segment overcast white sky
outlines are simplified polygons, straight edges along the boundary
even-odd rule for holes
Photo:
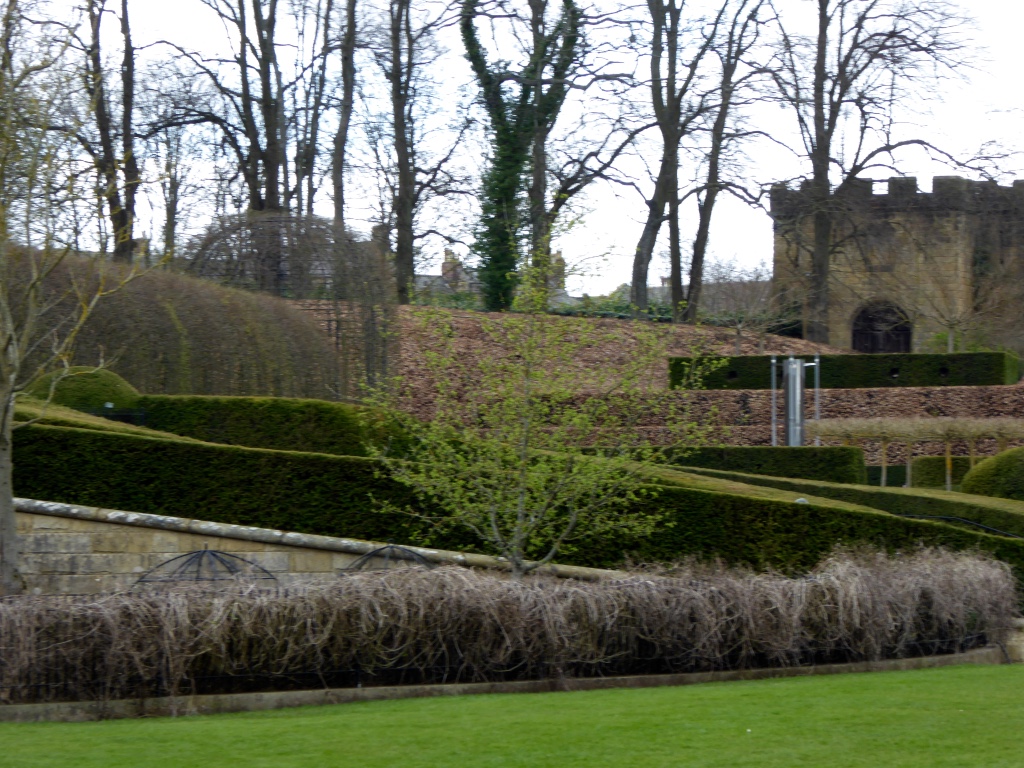
[[[1020,32],[1024,27],[1024,4],[1005,0],[975,0],[961,5],[976,20],[974,39],[979,49],[975,69],[963,72],[964,82],[946,81],[940,94],[931,93],[931,101],[911,106],[918,114],[907,117],[921,128],[916,133],[955,153],[970,155],[986,141],[997,141],[1010,150],[1024,150],[1024,91],[1020,84]],[[556,243],[570,262],[585,262],[588,274],[570,279],[570,293],[604,294],[630,279],[632,253],[642,225],[643,205],[639,194],[608,186],[591,189],[584,208],[588,212],[570,234]],[[204,51],[214,51],[224,34],[212,14],[197,0],[175,0],[171,2],[136,3],[133,20],[138,44],[164,37]],[[766,214],[726,198],[719,204],[712,232],[712,257],[722,260],[734,259],[748,267],[771,262],[771,224]],[[751,180],[765,184],[800,173],[799,160],[780,148],[767,144],[756,149],[750,171]],[[904,174],[918,176],[921,189],[930,190],[931,176],[951,173],[950,169],[930,162],[920,154],[907,155],[897,165]],[[792,130],[790,114],[774,108],[757,116],[758,126],[777,132]],[[813,13],[814,5],[808,0],[780,0],[781,11]],[[1006,163],[1004,182],[1013,177],[1024,163],[1022,158]],[[668,270],[656,259],[651,275],[652,284]],[[452,71],[462,80],[466,76],[457,65]],[[691,236],[684,229],[684,240]]]

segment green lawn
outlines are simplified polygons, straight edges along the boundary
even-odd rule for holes
[[[209,767],[272,768],[354,766],[587,767],[705,766],[775,768],[853,766],[904,767],[1024,766],[1024,667],[964,667],[909,672],[862,674],[657,689],[523,695],[497,695],[352,704],[261,713],[173,719],[128,720],[78,724],[0,724],[0,766],[52,766],[120,768]]]

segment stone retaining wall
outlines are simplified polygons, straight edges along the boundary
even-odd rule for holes
[[[360,556],[380,547],[382,543],[256,528],[180,518],[16,498],[17,522],[22,551],[21,570],[27,592],[38,594],[88,594],[129,589],[148,570],[176,556],[206,548],[240,556],[271,572],[283,586],[315,578],[333,578]],[[482,555],[409,547],[432,563],[501,569],[507,568],[502,560]],[[560,577],[594,580],[614,572],[570,566],[553,565],[542,568],[541,572]],[[379,560],[370,564],[381,568],[387,563]]]

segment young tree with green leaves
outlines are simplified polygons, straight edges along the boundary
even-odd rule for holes
[[[568,546],[611,534],[627,536],[649,534],[659,517],[635,504],[657,493],[643,472],[643,462],[657,459],[666,447],[678,452],[705,442],[709,429],[692,416],[684,392],[648,388],[651,369],[666,359],[665,336],[648,322],[624,322],[616,332],[584,319],[557,318],[543,313],[544,292],[535,286],[544,274],[527,267],[516,306],[521,312],[481,320],[490,352],[472,357],[459,352],[451,313],[436,308],[416,311],[427,346],[424,356],[433,385],[433,415],[428,421],[401,414],[401,383],[374,401],[396,415],[409,437],[401,457],[377,450],[389,474],[413,490],[421,503],[411,512],[441,527],[469,529],[480,542],[506,560],[517,578],[549,562]],[[626,365],[583,369],[578,362],[582,352],[594,344],[597,334],[627,332],[635,351]],[[645,421],[655,414],[660,438],[655,445]]]

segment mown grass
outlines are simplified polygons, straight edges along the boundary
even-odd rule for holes
[[[281,768],[385,765],[419,768],[467,764],[477,768],[569,768],[701,766],[731,768],[909,767],[1020,766],[1024,726],[1024,667],[964,667],[909,672],[862,674],[673,688],[523,695],[503,695],[366,703],[209,717],[117,721],[77,724],[1,724],[2,764],[10,768],[57,766],[119,768],[236,765],[251,768]]]

